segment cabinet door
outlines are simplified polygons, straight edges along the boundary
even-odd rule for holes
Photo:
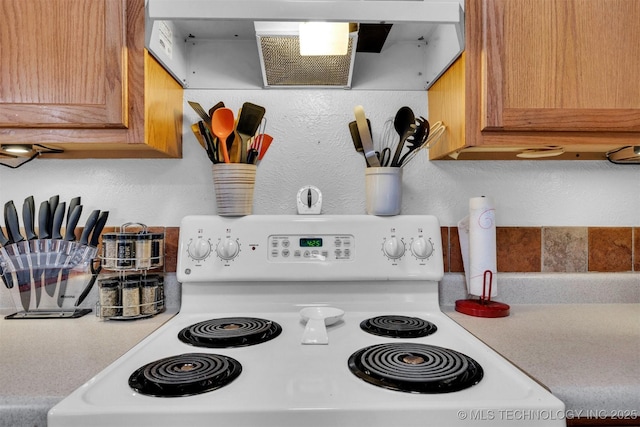
[[[549,131],[595,131],[618,132],[640,131],[640,0],[482,0],[482,32],[473,36],[481,37],[483,54],[481,59],[482,85],[480,130]]]
[[[0,127],[93,128],[123,128],[127,126],[125,0],[0,0]]]

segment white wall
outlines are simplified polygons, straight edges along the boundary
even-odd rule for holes
[[[496,204],[498,225],[507,226],[586,226],[640,226],[640,167],[614,165],[604,161],[523,161],[509,162],[487,161],[453,161],[429,162],[424,151],[405,168],[403,210],[405,214],[428,213],[438,216],[442,225],[455,225],[466,213],[469,197],[481,195],[493,196]],[[317,185],[324,193],[324,214],[364,214],[364,159],[354,151],[347,126],[354,118],[352,111],[355,105],[362,104],[372,123],[374,140],[380,138],[384,121],[393,116],[400,106],[409,105],[417,115],[427,116],[426,97],[423,92],[371,92],[336,90],[185,91],[185,99],[198,101],[207,107],[220,100],[236,111],[246,100],[267,108],[267,132],[274,137],[274,144],[258,168],[254,214],[295,214],[295,194],[305,184]],[[0,167],[0,203],[13,199],[19,207],[26,196],[34,194],[37,204],[57,193],[64,200],[81,195],[86,209],[110,210],[110,226],[132,221],[155,225],[177,226],[184,215],[191,214],[215,214],[215,196],[213,192],[211,164],[188,128],[199,118],[185,102],[184,159],[174,160],[36,160],[16,170]]]

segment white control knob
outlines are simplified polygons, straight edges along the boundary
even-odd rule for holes
[[[420,237],[413,240],[411,246],[411,250],[414,256],[419,259],[425,259],[429,257],[433,252],[434,248],[432,243],[428,240],[423,237]]]
[[[189,256],[195,260],[202,260],[206,258],[210,254],[211,250],[211,246],[208,240],[198,239],[191,242],[188,247],[188,252]]]
[[[396,259],[400,258],[404,255],[405,249],[404,242],[396,237],[390,237],[384,241],[383,246],[383,251],[388,258],[392,259]]]
[[[239,251],[239,243],[235,240],[227,238],[218,243],[216,250],[217,254],[221,259],[226,260],[230,260],[236,257]]]

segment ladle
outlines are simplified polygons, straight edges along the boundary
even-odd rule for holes
[[[214,134],[220,142],[227,141],[227,139],[234,131],[235,124],[234,123],[234,115],[232,110],[226,107],[222,107],[215,110],[212,118],[211,127]],[[225,143],[220,143],[219,146],[220,146],[223,157],[225,163],[230,163],[229,155],[227,147]]]
[[[307,322],[302,339],[302,344],[317,344],[324,345],[328,344],[328,337],[325,325],[326,326],[334,324],[340,320],[344,316],[344,311],[338,308],[332,307],[324,307],[315,306],[311,307],[305,307],[300,312],[301,318]]]

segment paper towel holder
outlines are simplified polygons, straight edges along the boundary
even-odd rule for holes
[[[490,270],[485,270],[483,276],[483,291],[480,299],[471,299],[457,300],[455,304],[456,311],[472,316],[488,318],[508,317],[510,313],[510,306],[507,304],[495,301],[491,301],[491,294],[493,279],[493,272]]]

